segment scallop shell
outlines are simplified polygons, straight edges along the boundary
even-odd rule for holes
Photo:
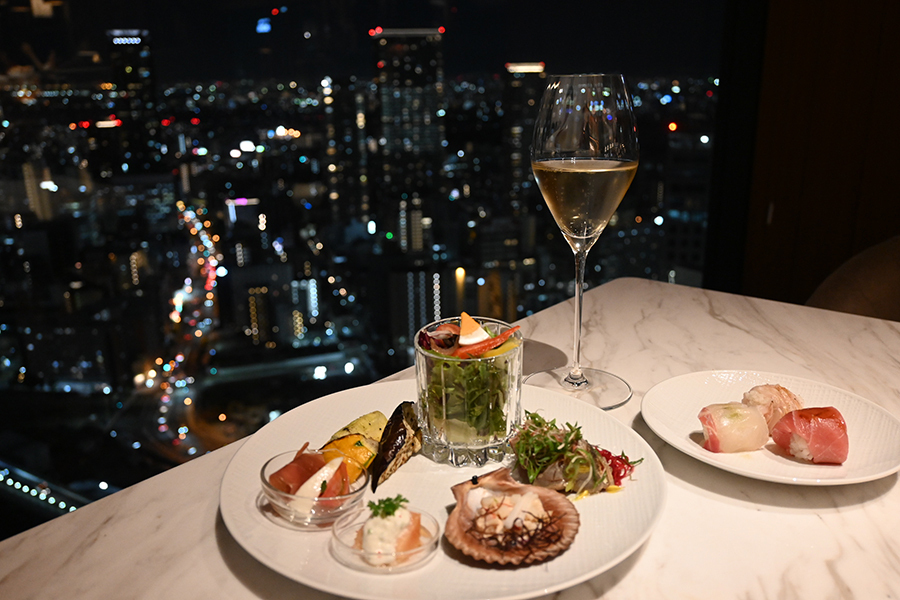
[[[445,536],[451,544],[465,554],[475,559],[491,563],[516,565],[534,563],[556,556],[570,546],[580,526],[579,513],[572,503],[561,493],[542,487],[523,484],[512,479],[510,470],[504,467],[487,474],[455,485],[451,488],[457,503],[450,515],[445,527]],[[475,487],[481,487],[506,494],[522,494],[530,490],[538,495],[546,511],[552,515],[554,521],[551,527],[558,529],[561,535],[557,541],[550,545],[539,549],[524,548],[512,550],[505,550],[484,544],[468,532],[474,520],[474,516],[465,502],[468,491]]]

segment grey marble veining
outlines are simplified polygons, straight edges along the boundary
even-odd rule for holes
[[[900,598],[900,490],[897,474],[864,484],[832,487],[789,486],[736,476],[692,459],[660,440],[640,418],[640,399],[652,386],[673,376],[707,369],[750,369],[787,374],[819,381],[860,394],[900,417],[900,323],[886,321],[636,279],[620,279],[586,293],[582,363],[620,374],[634,386],[635,398],[609,414],[632,427],[654,447],[665,467],[669,493],[663,516],[648,541],[617,566],[588,581],[546,598],[630,600],[639,599],[881,599]],[[280,576],[249,556],[229,534],[218,512],[219,483],[230,459],[244,442],[238,442],[0,543],[0,599],[61,598],[321,599],[333,597]],[[521,321],[526,339],[526,371],[561,365],[571,357],[573,306],[568,301]],[[390,378],[412,377],[409,369]]]

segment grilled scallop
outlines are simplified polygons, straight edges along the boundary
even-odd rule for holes
[[[513,481],[509,468],[501,468],[490,473],[458,484],[452,487],[457,504],[451,513],[445,527],[445,536],[452,545],[472,558],[490,563],[515,565],[535,563],[554,557],[570,546],[580,526],[580,519],[576,508],[563,494],[549,489]]]

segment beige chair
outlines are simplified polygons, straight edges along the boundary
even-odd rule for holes
[[[808,300],[806,304],[810,306],[890,320],[900,321],[900,236],[896,236],[861,252],[844,263],[821,283]]]

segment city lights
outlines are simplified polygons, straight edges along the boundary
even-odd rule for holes
[[[16,317],[0,351],[1,397],[10,392],[66,395],[75,414],[82,402],[129,458],[160,455],[165,462],[186,460],[251,432],[291,408],[340,386],[365,384],[409,366],[413,335],[423,323],[467,310],[515,320],[569,298],[568,255],[532,177],[528,153],[535,109],[552,63],[502,62],[489,77],[445,74],[443,28],[390,29],[366,26],[371,77],[305,67],[282,77],[251,76],[233,81],[164,82],[154,68],[150,32],[126,30],[106,33],[108,60],[89,82],[47,77],[33,85],[3,84],[2,151],[10,181],[0,181],[6,220],[0,219],[0,251],[8,293],[0,294],[0,306]],[[707,166],[712,140],[713,79],[639,79],[632,91],[640,126],[654,127],[633,193],[609,221],[606,251],[587,267],[592,286],[622,275],[663,279],[698,270],[704,257],[694,242],[704,234]],[[286,8],[267,4],[244,25],[272,53],[264,55],[271,64],[287,62],[276,47]],[[329,33],[305,24],[289,32],[304,47],[325,49]],[[104,491],[115,490],[117,478],[103,474]]]

